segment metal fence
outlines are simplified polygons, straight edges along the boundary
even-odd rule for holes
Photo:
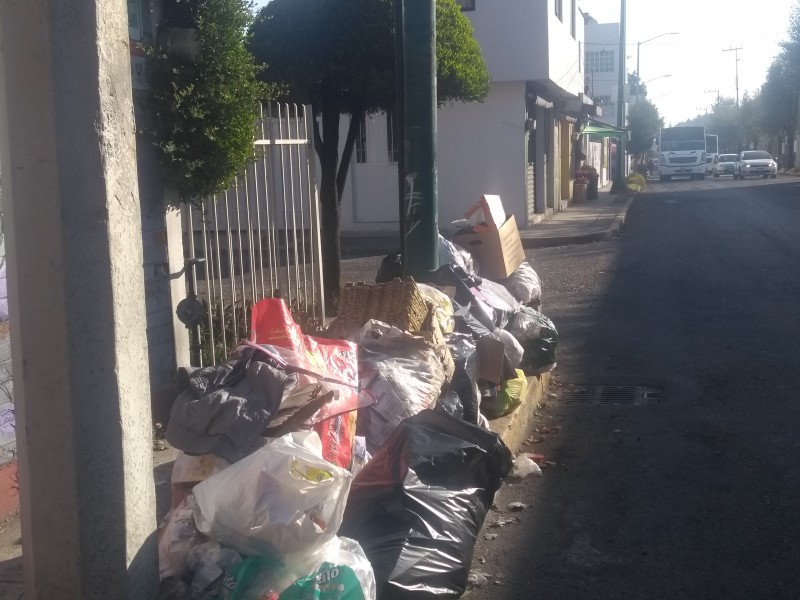
[[[183,211],[184,246],[187,262],[187,286],[191,294],[196,294],[205,312],[203,323],[192,329],[193,364],[201,366],[223,360],[239,340],[249,335],[251,306],[264,297],[283,297],[301,322],[310,319],[322,322],[325,316],[319,235],[319,214],[311,126],[305,107],[291,104],[272,104],[262,106],[257,120],[253,159],[226,192],[207,199],[198,206],[184,206]]]

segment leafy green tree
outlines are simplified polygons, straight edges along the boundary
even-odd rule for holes
[[[358,132],[366,116],[396,107],[393,0],[273,0],[260,11],[252,28],[251,50],[258,61],[269,65],[263,73],[264,80],[283,87],[282,101],[312,105],[314,142],[321,168],[320,184],[321,220],[324,277],[327,300],[334,301],[338,297],[340,282],[340,205]],[[437,93],[439,103],[481,101],[489,93],[489,75],[470,23],[453,0],[436,0]],[[340,117],[344,114],[351,116],[343,146],[340,139]]]
[[[630,138],[626,146],[628,153],[635,157],[641,163],[645,158],[647,152],[651,149],[660,129],[663,127],[664,121],[655,105],[649,99],[641,98],[629,108],[627,127],[630,133]]]
[[[759,93],[760,105],[759,123],[762,130],[772,140],[771,149],[776,155],[780,150],[780,142],[788,137],[787,154],[783,156],[782,164],[789,164],[791,147],[797,127],[798,105],[800,98],[800,65],[795,65],[790,62],[785,55],[780,55],[773,62],[768,71],[766,80]]]
[[[248,29],[253,20],[252,5],[246,0],[165,0],[162,6],[165,26],[197,31],[197,52],[170,53],[160,48],[148,48],[148,62],[150,123],[147,127],[160,151],[161,164],[165,180],[177,189],[180,201],[194,202],[226,189],[236,175],[253,155],[253,125],[259,102],[274,92],[256,78],[259,70],[245,44]]]

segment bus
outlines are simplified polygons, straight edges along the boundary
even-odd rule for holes
[[[718,135],[707,134],[705,135],[706,145],[706,162],[705,175],[712,175],[714,171],[714,165],[718,156]]]
[[[660,129],[658,147],[659,156],[658,169],[660,181],[666,181],[671,180],[673,176],[687,176],[691,179],[704,179],[706,172],[706,141],[705,128],[696,126],[687,126],[683,127],[673,127]]]

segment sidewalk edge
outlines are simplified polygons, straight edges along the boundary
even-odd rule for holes
[[[614,237],[620,230],[625,222],[628,210],[633,201],[638,195],[631,195],[623,207],[614,217],[607,228],[589,233],[564,236],[545,237],[533,238],[521,238],[523,248],[540,248],[579,244],[584,244],[605,241]]]
[[[490,421],[491,430],[498,434],[512,452],[516,453],[527,433],[539,405],[546,395],[551,378],[551,372],[536,376],[528,377],[528,391],[525,399],[515,411],[504,417]]]

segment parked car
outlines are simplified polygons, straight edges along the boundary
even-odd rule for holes
[[[770,177],[777,178],[777,164],[768,152],[761,150],[745,151],[740,153],[736,162],[733,175],[734,179],[744,178],[751,175],[760,175],[764,178]]]
[[[714,167],[713,176],[718,177],[722,175],[730,175],[734,174],[734,170],[735,164],[738,158],[738,154],[722,154],[717,157]]]

